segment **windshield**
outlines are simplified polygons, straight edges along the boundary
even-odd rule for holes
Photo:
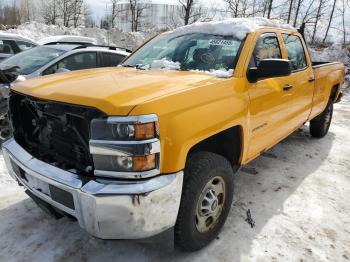
[[[224,36],[199,33],[180,35],[174,33],[158,35],[129,57],[123,64],[123,66],[136,67],[142,69],[158,69],[162,68],[180,70],[198,70],[202,71],[225,70],[230,70],[234,69],[239,50],[241,45],[241,41],[232,36]]]
[[[49,47],[39,46],[41,47],[36,47],[27,51],[22,52],[14,56],[13,56],[2,62],[4,64],[12,65],[20,67],[18,71],[20,75],[27,75],[32,73],[48,63],[66,52],[66,51],[53,48]]]

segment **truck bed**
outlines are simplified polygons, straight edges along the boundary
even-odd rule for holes
[[[316,68],[330,65],[337,64],[342,64],[339,62],[325,62],[313,61],[312,64],[313,68]]]

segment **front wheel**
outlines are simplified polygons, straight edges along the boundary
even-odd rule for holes
[[[328,132],[332,120],[333,112],[333,101],[330,99],[324,111],[318,116],[314,119],[310,121],[310,132],[312,137],[321,138],[325,136]]]
[[[191,251],[199,250],[213,240],[218,234],[225,222],[229,212],[232,203],[233,193],[233,170],[228,160],[220,155],[208,152],[198,152],[190,156],[186,164],[183,190],[178,218],[175,227],[175,243],[184,250]]]

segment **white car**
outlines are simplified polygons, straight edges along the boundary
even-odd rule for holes
[[[19,75],[18,80],[27,80],[35,77],[53,74],[56,73],[103,67],[112,67],[116,66],[127,57],[131,53],[114,47],[104,47],[92,45],[76,44],[51,44],[47,45],[39,46],[11,57],[1,62],[2,65],[6,65],[17,66]]]
[[[53,44],[60,43],[85,44],[89,44],[96,45],[97,43],[95,39],[87,37],[70,35],[59,35],[57,36],[52,36],[43,38],[38,41],[38,44],[41,45]]]
[[[12,56],[23,51],[25,51],[32,48],[37,46],[37,43],[29,39],[15,34],[5,33],[0,32],[0,61]]]

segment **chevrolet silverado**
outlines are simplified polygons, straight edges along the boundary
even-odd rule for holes
[[[198,23],[161,34],[151,39],[138,49],[117,68],[94,69],[54,75],[17,83],[11,91],[9,101],[9,113],[14,136],[3,143],[3,153],[10,175],[19,182],[38,205],[57,217],[68,216],[77,220],[80,226],[93,236],[104,239],[136,239],[150,237],[173,228],[175,244],[186,250],[198,250],[206,245],[217,236],[229,213],[233,198],[234,175],[238,169],[263,153],[309,121],[311,137],[321,138],[326,135],[331,124],[333,104],[340,99],[340,91],[344,76],[344,66],[340,63],[312,63],[302,36],[292,27],[262,19],[232,19],[219,22]]]

